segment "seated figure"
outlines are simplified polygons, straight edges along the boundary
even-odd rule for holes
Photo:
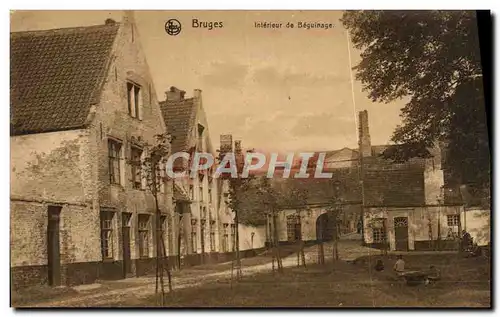
[[[375,270],[379,272],[380,272],[384,270],[384,264],[382,260],[380,259],[378,260],[377,261],[375,266]]]
[[[400,276],[404,274],[405,264],[404,259],[403,261],[402,255],[398,255],[398,259],[394,265],[394,267],[393,268],[397,275]]]
[[[427,283],[425,284],[433,283],[439,280],[441,277],[440,271],[433,265],[431,265],[429,269],[428,275],[427,278]]]

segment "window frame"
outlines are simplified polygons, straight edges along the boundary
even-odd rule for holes
[[[460,223],[460,218],[458,214],[448,214],[447,217],[447,226],[451,228],[454,227],[458,227]],[[451,226],[450,224],[451,222]],[[451,220],[453,221],[450,221]]]
[[[381,228],[372,228],[372,239],[374,243],[386,243],[387,239],[387,233],[384,227],[379,227]]]
[[[130,148],[130,163],[129,161],[131,175],[130,180],[133,189],[143,190],[142,181],[142,158],[144,150],[139,146],[135,145],[131,145]],[[134,157],[134,153],[139,154],[138,157]]]
[[[233,253],[236,249],[236,225],[233,223],[230,224],[231,230],[231,234],[232,248]]]
[[[108,148],[108,166],[109,178],[110,184],[118,185],[122,185],[121,174],[122,174],[121,167],[121,159],[123,147],[123,143],[120,141],[112,138],[108,138],[107,142]]]
[[[160,215],[160,233],[163,244],[165,248],[165,254],[162,256],[166,256],[167,254],[167,235],[166,237],[167,231],[167,216],[165,215]],[[163,253],[163,249],[161,248],[160,247],[160,252]]]
[[[196,224],[192,224],[191,227],[191,245],[192,253],[196,254],[197,252],[197,231]]]
[[[114,224],[115,212],[110,210],[101,210],[100,213],[101,245],[101,254],[103,261],[108,260],[114,260]]]
[[[189,189],[190,199],[193,200],[194,200],[194,187],[193,185],[189,185]]]
[[[210,234],[210,248],[211,252],[215,252],[216,250],[215,233],[215,221],[210,221],[210,228],[209,226]]]
[[[139,240],[139,258],[150,258],[150,242],[151,220],[151,215],[147,214],[138,214],[137,221]]]
[[[129,116],[137,119],[142,120],[142,85],[130,80],[126,81],[127,99],[127,107]]]

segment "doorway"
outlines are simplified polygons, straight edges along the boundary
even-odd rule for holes
[[[60,206],[48,206],[48,216],[47,239],[48,273],[48,284],[51,286],[59,286],[61,283],[61,274],[60,251],[60,214],[62,207]]]
[[[132,275],[131,259],[130,244],[130,227],[131,213],[122,212],[122,242],[123,264],[123,277],[126,278]]]
[[[332,241],[334,237],[334,232],[335,228],[333,227],[333,223],[329,218],[328,214],[324,213],[317,218],[316,223],[316,236],[318,241]]]
[[[395,247],[396,251],[408,251],[408,217],[395,217],[394,220],[395,243]]]

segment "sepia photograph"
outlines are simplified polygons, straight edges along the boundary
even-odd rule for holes
[[[456,10],[226,10],[122,10],[106,11],[10,10],[10,306],[14,308],[97,307],[120,308],[379,308],[492,308],[491,208],[492,30],[490,11]]]

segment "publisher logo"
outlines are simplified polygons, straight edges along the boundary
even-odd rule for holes
[[[165,24],[165,30],[168,35],[174,36],[178,35],[181,31],[181,23],[176,19],[169,19]]]

